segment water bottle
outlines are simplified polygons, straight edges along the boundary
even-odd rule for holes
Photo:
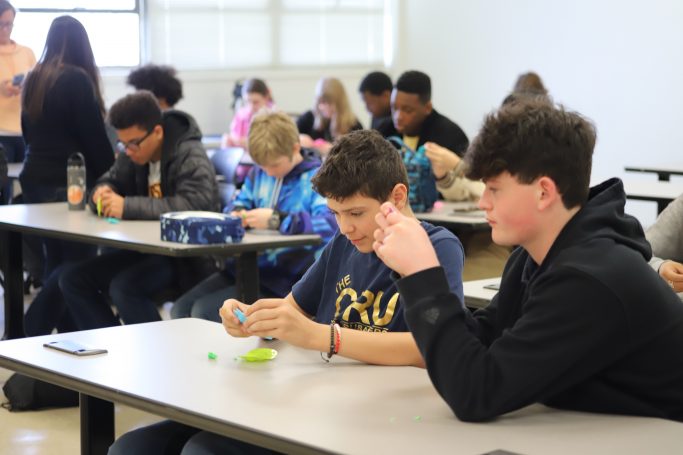
[[[67,162],[67,198],[69,210],[85,210],[86,186],[86,176],[85,159],[81,153],[76,152],[70,155]]]

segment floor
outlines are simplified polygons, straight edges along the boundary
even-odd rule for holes
[[[0,407],[0,454],[25,455],[75,454],[80,453],[80,445],[79,416],[78,407],[38,411],[10,412]],[[117,405],[115,412],[116,437],[131,429],[153,423],[161,419],[157,416],[146,413],[124,406]],[[0,387],[12,375],[11,371],[0,368]],[[4,305],[0,305],[0,332],[4,326]],[[162,307],[162,317],[168,318],[168,304]],[[31,301],[32,296],[25,296],[25,306]],[[0,286],[0,301],[4,302],[3,290]],[[0,401],[6,401],[4,394],[0,390]]]

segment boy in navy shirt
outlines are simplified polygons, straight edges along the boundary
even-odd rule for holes
[[[250,306],[232,299],[225,302],[221,314],[226,331],[234,336],[249,336],[274,337],[305,348],[352,358],[372,364],[423,366],[422,359],[404,321],[402,304],[390,270],[372,251],[373,234],[377,226],[374,218],[383,202],[390,200],[401,213],[423,228],[441,259],[451,284],[450,290],[457,295],[463,296],[461,277],[463,262],[462,246],[455,236],[447,230],[416,220],[408,203],[407,175],[400,156],[393,147],[376,132],[367,130],[347,134],[336,143],[312,182],[317,192],[328,199],[328,206],[337,219],[339,230],[318,259],[284,299],[263,299]],[[343,343],[333,352],[329,352],[331,335],[338,329]],[[242,325],[232,312],[239,308],[248,318]]]
[[[461,277],[463,262],[463,249],[457,238],[447,230],[415,219],[408,203],[407,175],[400,156],[394,148],[375,131],[364,130],[349,133],[338,140],[312,182],[316,192],[327,197],[328,206],[335,216],[340,230],[326,247],[318,259],[284,299],[262,299],[250,306],[233,299],[226,300],[220,311],[225,329],[233,336],[271,336],[305,348],[324,352],[329,357],[335,354],[374,364],[424,366],[422,358],[404,320],[402,302],[396,287],[392,270],[383,264],[373,251],[373,234],[377,226],[375,217],[384,201],[391,201],[397,209],[425,232],[438,255],[449,279],[450,291],[463,298]],[[272,451],[168,421],[125,434],[110,449],[110,454],[157,453],[162,445],[167,448],[171,440],[189,453],[200,448],[207,453],[231,453],[266,454]],[[241,325],[234,311],[239,308],[246,316],[246,321]],[[339,335],[334,350],[330,351],[330,335]]]

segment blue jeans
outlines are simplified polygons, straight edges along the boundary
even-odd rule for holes
[[[243,455],[273,455],[279,453],[267,449],[198,429],[172,421],[167,420],[152,425],[128,432],[115,441],[108,451],[109,455],[157,454],[162,455],[197,455],[220,454]]]
[[[27,336],[33,336],[49,334],[56,328],[61,332],[77,330],[66,308],[61,291],[58,284],[61,273],[65,266],[95,256],[97,247],[81,243],[49,238],[41,238],[45,254],[45,268],[43,276],[44,281],[43,286],[27,310],[25,317],[25,332]],[[25,203],[61,202],[66,201],[66,188],[62,187],[42,186],[22,181],[22,191]]]
[[[235,279],[230,275],[225,272],[218,272],[213,274],[195,286],[176,300],[171,310],[171,317],[174,319],[178,318],[191,317],[204,319],[217,322],[221,322],[219,314],[219,310],[222,306],[224,301],[230,298],[235,298],[237,294]],[[263,287],[259,288],[259,298],[265,298],[278,297]]]
[[[69,265],[63,272],[59,284],[67,306],[74,319],[79,330],[84,330],[119,325],[119,317],[126,324],[130,324],[157,321],[161,319],[153,296],[172,285],[174,277],[173,259],[163,256],[144,254],[132,251],[112,250],[97,257],[78,263]],[[111,311],[110,300],[118,312],[118,317]]]

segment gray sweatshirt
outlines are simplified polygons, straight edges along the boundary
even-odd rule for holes
[[[649,263],[654,270],[658,272],[660,267],[666,260],[670,260],[683,263],[683,194],[673,200],[658,217],[655,223],[646,231],[645,235],[652,248],[653,255]],[[679,293],[679,297],[683,298],[683,293]]]

